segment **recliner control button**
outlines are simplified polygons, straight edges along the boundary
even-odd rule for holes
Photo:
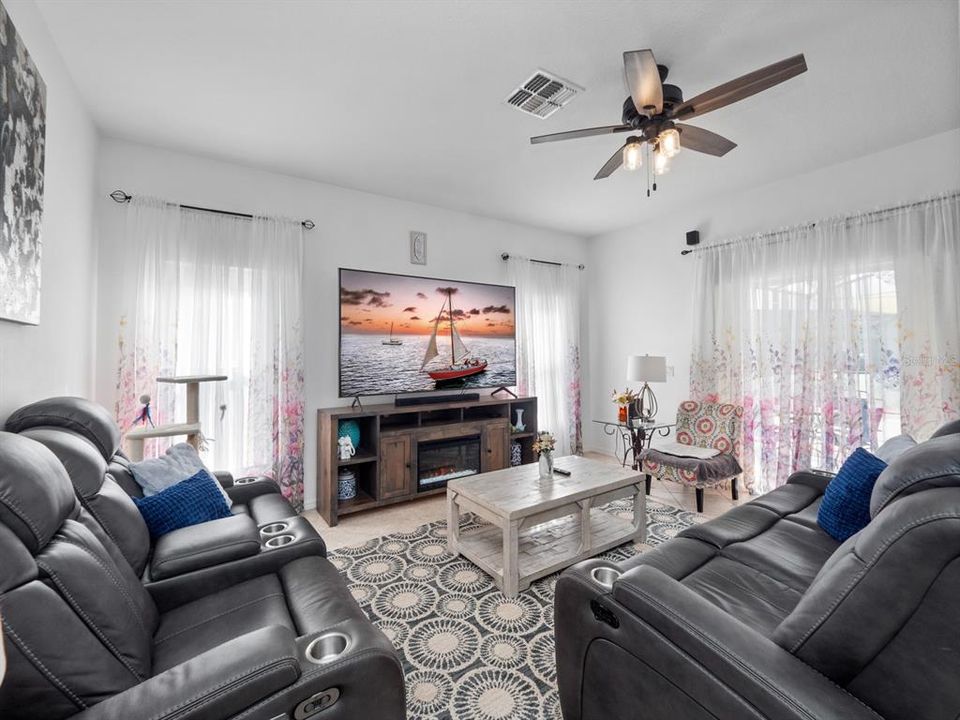
[[[298,704],[294,712],[294,720],[305,720],[330,707],[339,699],[340,693],[337,688],[331,688],[314,695]]]

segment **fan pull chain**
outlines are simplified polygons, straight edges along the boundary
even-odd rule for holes
[[[647,197],[649,198],[651,195],[651,191],[650,187],[651,181],[650,153],[649,148],[649,144],[645,144],[644,150],[646,154],[646,164],[645,162],[646,169],[647,191]]]
[[[653,164],[651,161],[650,165],[651,165],[650,171],[653,175],[653,191],[656,192],[657,190],[657,185],[655,167],[654,169]]]

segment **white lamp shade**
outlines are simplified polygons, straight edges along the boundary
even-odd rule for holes
[[[627,380],[643,382],[666,382],[666,356],[634,355],[628,356],[627,365]]]

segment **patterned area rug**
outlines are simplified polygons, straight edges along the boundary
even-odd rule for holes
[[[406,681],[409,720],[453,718],[457,720],[562,720],[556,686],[553,609],[556,574],[539,580],[513,600],[500,593],[487,574],[465,559],[453,556],[446,550],[446,521],[437,521],[408,532],[379,537],[358,546],[340,548],[330,553],[330,559],[345,575],[355,598],[401,653]],[[695,522],[695,514],[647,499],[648,546],[656,546]],[[601,509],[628,519],[632,517],[632,501],[620,500]],[[639,551],[632,542],[600,555],[619,561]],[[468,516],[460,521],[464,533],[481,525]]]

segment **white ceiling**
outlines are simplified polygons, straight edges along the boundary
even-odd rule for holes
[[[765,183],[960,126],[958,0],[697,1],[605,2],[394,1],[339,2],[38,0],[41,10],[89,108],[104,134],[228,160],[375,193],[586,235],[632,224],[713,195]],[[531,147],[528,136],[618,122],[624,98],[621,51],[650,47],[687,97],[772,62],[804,51],[810,71],[778,87],[693,121],[740,144],[723,159],[682,152],[654,198],[646,199],[644,176],[620,171],[604,182],[591,179],[621,141],[609,136]],[[528,117],[501,101],[538,66],[584,86],[587,91],[547,120]]]

